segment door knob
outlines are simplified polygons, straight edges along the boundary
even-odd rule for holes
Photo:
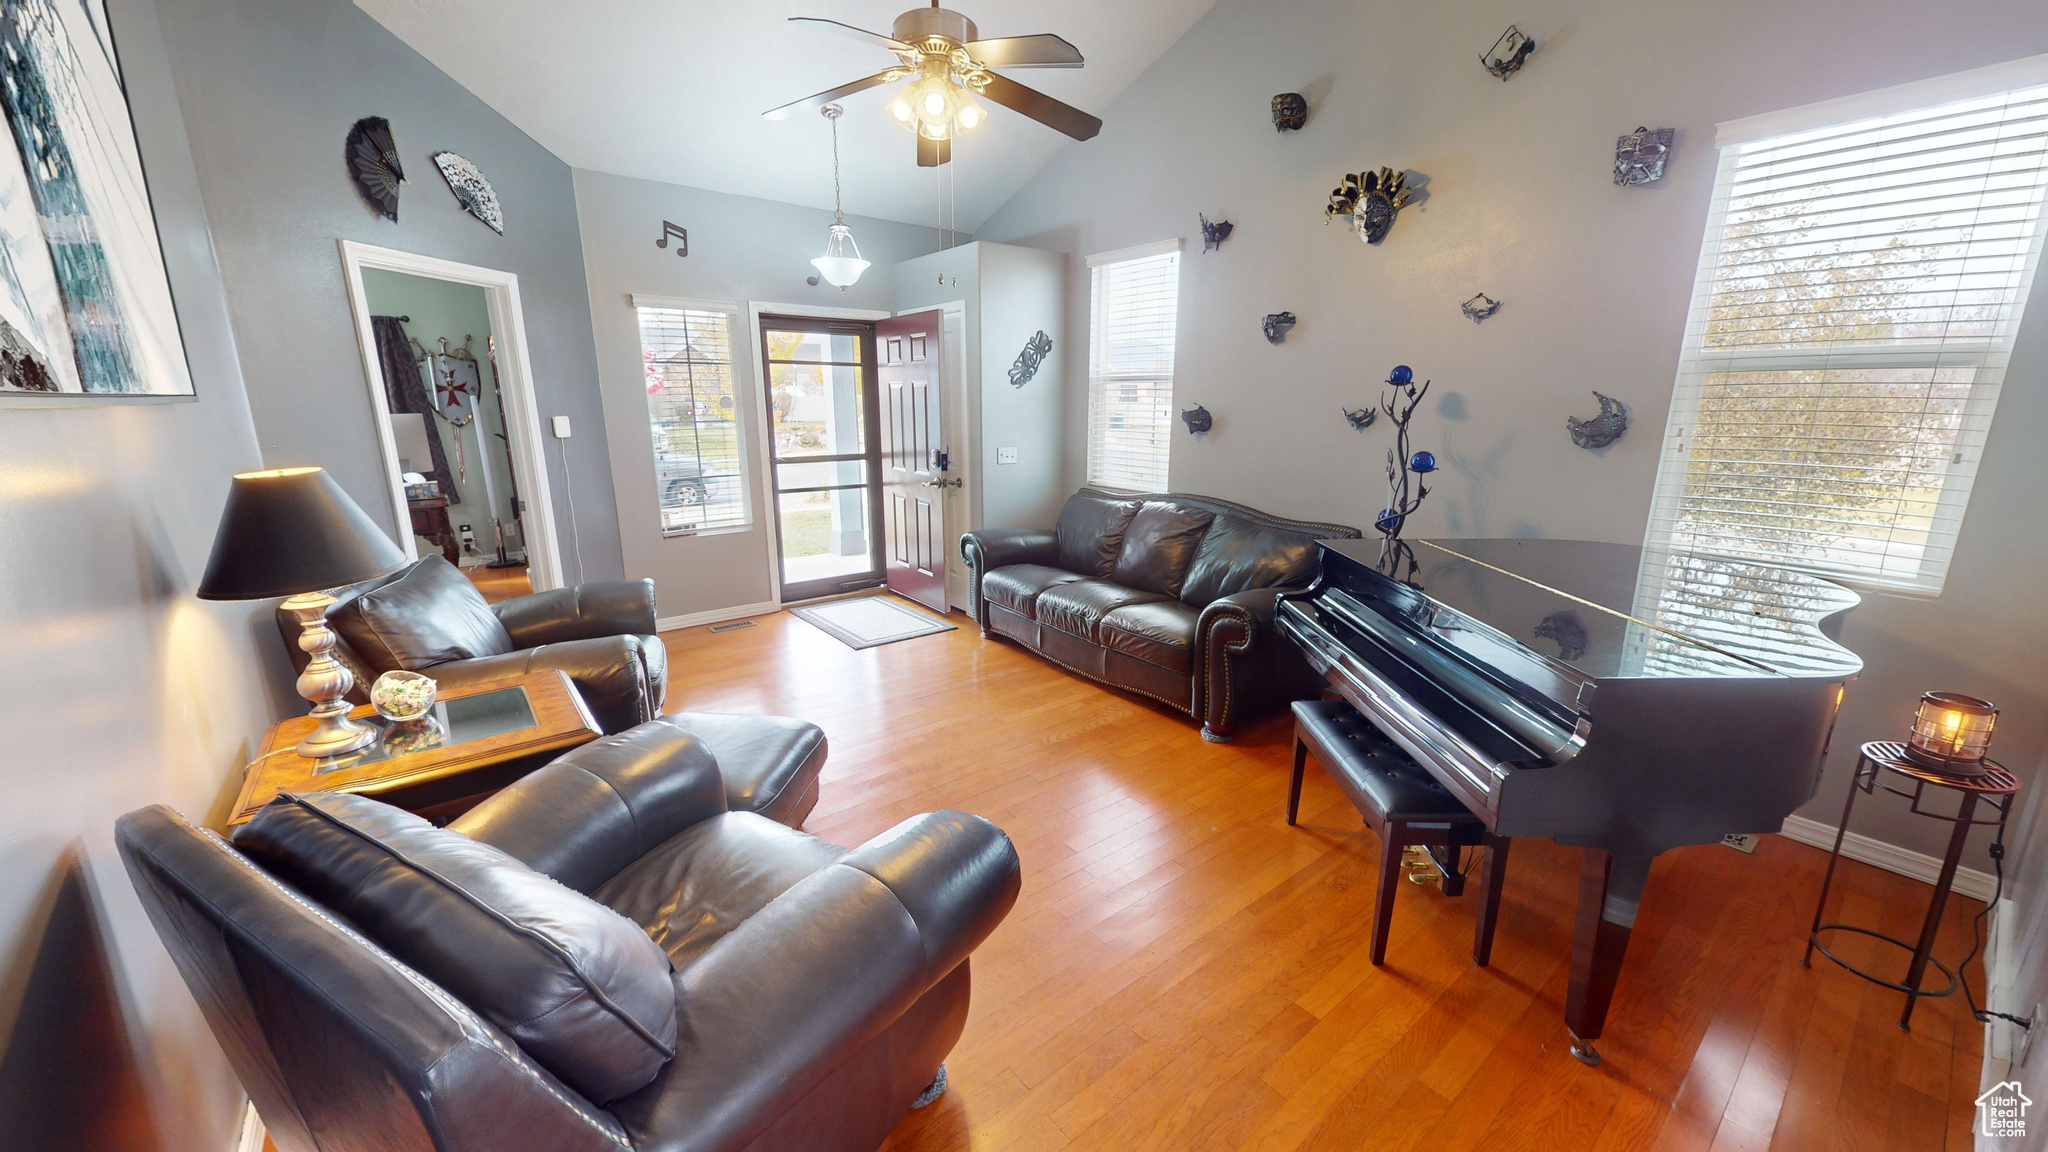
[[[947,478],[943,476],[937,479],[925,481],[922,486],[941,489],[945,489],[961,487],[965,482],[959,478]]]

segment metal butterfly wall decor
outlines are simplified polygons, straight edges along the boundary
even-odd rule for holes
[[[1039,330],[1029,339],[1008,371],[1009,380],[1013,387],[1021,388],[1033,378],[1054,345],[1046,332]]]
[[[1594,395],[1599,404],[1599,414],[1585,421],[1568,415],[1566,423],[1573,440],[1581,448],[1595,450],[1606,447],[1619,439],[1627,431],[1630,421],[1630,411],[1627,405],[1595,390]]]
[[[1198,214],[1204,241],[1204,252],[1217,249],[1229,238],[1234,228],[1234,224],[1227,220],[1213,222],[1204,214]]]
[[[1407,186],[1405,173],[1397,173],[1390,168],[1382,167],[1376,171],[1345,175],[1343,181],[1332,193],[1326,208],[1326,222],[1340,216],[1349,218],[1356,225],[1361,241],[1377,246],[1391,230],[1397,212],[1409,203],[1413,191]]]
[[[369,205],[388,220],[397,221],[400,185],[406,180],[388,120],[382,117],[373,116],[360,119],[351,127],[345,142],[344,158],[349,171],[359,191]]]
[[[475,164],[456,153],[445,151],[432,156],[459,204],[468,212],[501,236],[504,232],[504,220],[501,207],[492,185]]]

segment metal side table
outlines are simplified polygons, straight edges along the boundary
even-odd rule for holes
[[[1987,759],[1984,774],[1972,778],[1947,774],[1920,765],[1907,758],[1902,743],[1877,740],[1863,744],[1830,858],[1802,963],[1810,968],[1814,950],[1856,975],[1907,995],[1898,1027],[1907,1031],[1918,999],[1951,996],[1960,988],[1959,975],[1931,955],[1938,930],[1970,830],[1978,826],[1997,826],[2000,841],[2019,781],[2001,766]],[[1853,805],[1859,792],[1868,793],[1878,789],[1909,799],[1913,813],[1952,823],[1953,830],[1916,945],[1869,928],[1841,923],[1821,922]],[[1820,943],[1821,932],[1844,931],[1871,937],[1913,953],[1904,983],[1887,980],[1842,959]],[[1961,794],[1958,808],[1952,816],[1921,807],[1930,786]],[[1922,984],[1930,963],[1949,979],[1946,988],[1927,990]],[[1980,801],[1996,812],[1996,819],[1977,819],[1976,814]],[[1903,777],[1904,784],[1880,782],[1881,772]]]

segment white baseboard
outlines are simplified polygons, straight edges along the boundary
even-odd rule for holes
[[[1842,851],[1845,857],[1932,884],[1939,874],[1941,862],[1938,858],[1893,845],[1852,831],[1844,837]],[[1785,818],[1782,834],[1790,839],[1826,850],[1833,846],[1836,829],[1817,821],[1795,815]],[[1968,868],[1958,868],[1952,891],[1983,902],[1989,902],[1995,888],[1995,879],[1991,874]]]
[[[267,1136],[267,1132],[252,1102],[245,1102],[244,1114],[236,1144],[236,1152],[263,1152]]]
[[[679,616],[658,618],[656,622],[657,632],[665,632],[774,613],[780,609],[780,605],[773,601],[757,603]]]

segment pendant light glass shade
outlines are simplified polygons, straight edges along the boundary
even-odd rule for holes
[[[857,282],[871,263],[862,258],[849,226],[844,221],[841,206],[837,121],[843,109],[837,104],[828,104],[820,111],[832,124],[835,206],[835,221],[828,229],[826,253],[810,261],[825,281],[843,291]]]
[[[829,227],[827,248],[825,254],[810,261],[825,281],[842,290],[854,284],[870,265],[869,261],[862,259],[849,226],[840,221]]]

